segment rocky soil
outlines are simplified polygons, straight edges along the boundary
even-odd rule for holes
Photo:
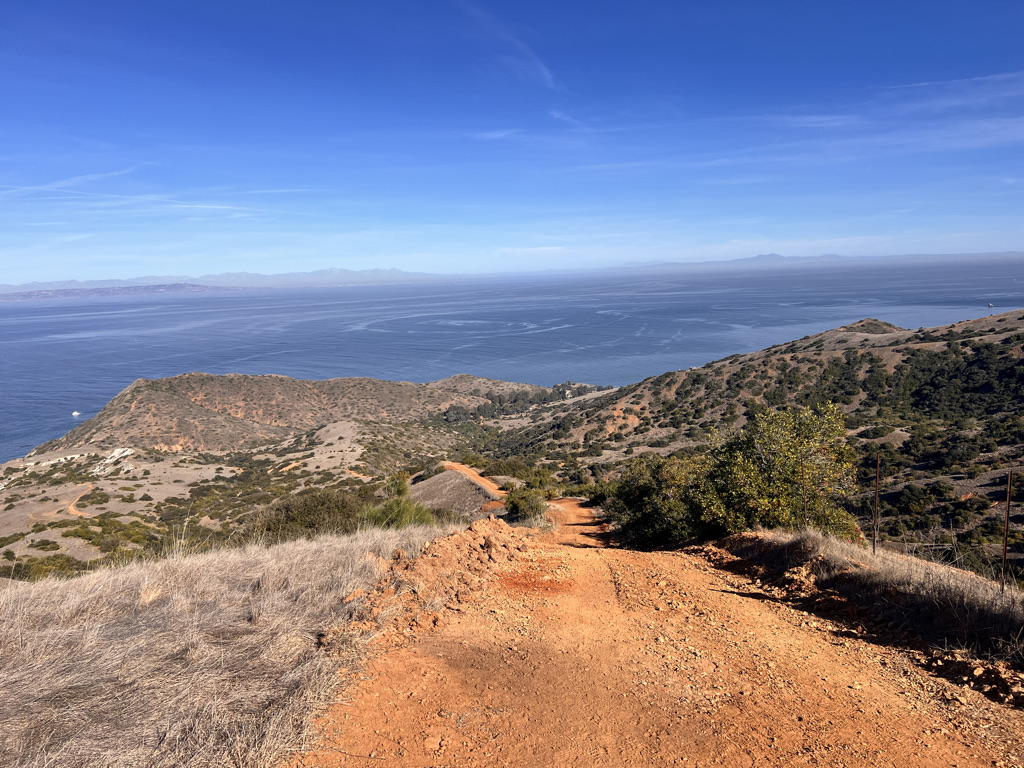
[[[633,552],[607,547],[605,527],[575,501],[560,499],[548,512],[558,525],[554,532],[516,530],[497,520],[480,520],[468,531],[434,542],[418,561],[398,561],[385,593],[367,601],[379,621],[382,611],[393,617],[368,668],[352,678],[349,697],[321,718],[321,742],[295,759],[293,766],[650,766],[673,765],[986,766],[1019,764],[1024,753],[1021,710],[992,702],[979,692],[928,673],[909,651],[867,635],[857,623],[825,619],[792,606],[777,590],[727,568],[709,552]]]

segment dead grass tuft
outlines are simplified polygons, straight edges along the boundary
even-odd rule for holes
[[[0,590],[0,703],[0,764],[14,768],[53,766],[77,767],[240,766],[259,768],[275,764],[304,738],[312,712],[336,693],[338,667],[355,664],[372,628],[349,633],[345,643],[331,642],[329,653],[321,641],[327,629],[356,616],[363,599],[343,600],[357,590],[368,590],[380,579],[386,558],[399,549],[412,554],[446,530],[422,526],[290,542],[267,548],[257,546],[175,557],[91,573],[70,581],[10,582]]]
[[[785,577],[810,576],[817,588],[833,590],[898,628],[913,634],[938,648],[962,649],[979,656],[1007,661],[1019,669],[1024,667],[1024,594],[1009,585],[1004,595],[997,583],[957,568],[882,550],[876,555],[857,545],[827,536],[812,529],[794,532],[772,531],[732,537],[722,542],[722,546],[737,556],[767,565],[773,571]]]

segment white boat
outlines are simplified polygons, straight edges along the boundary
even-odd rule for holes
[[[80,412],[76,411],[73,411],[72,416],[77,417],[77,416],[81,415]]]

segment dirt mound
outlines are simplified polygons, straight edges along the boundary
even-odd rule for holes
[[[414,560],[400,549],[389,563],[381,562],[387,573],[372,594],[354,593],[345,598],[345,604],[360,601],[359,619],[331,629],[320,639],[321,645],[331,648],[355,631],[362,633],[371,628],[378,632],[378,642],[385,647],[400,645],[420,630],[441,624],[444,609],[458,612],[463,605],[477,598],[491,574],[490,565],[520,558],[529,548],[528,540],[530,529],[513,528],[502,520],[490,517],[475,522],[467,529],[430,542]]]
[[[413,501],[434,510],[448,510],[457,514],[472,517],[479,515],[482,507],[489,502],[498,500],[500,497],[461,472],[450,470],[445,471],[411,486],[410,495]]]

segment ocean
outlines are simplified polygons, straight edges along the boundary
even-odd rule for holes
[[[466,279],[403,285],[151,295],[0,303],[0,462],[23,455],[38,444],[61,435],[95,413],[134,379],[165,377],[187,372],[277,374],[307,379],[355,376],[424,382],[462,373],[548,386],[565,380],[620,386],[669,371],[697,366],[733,354],[753,351],[873,316],[909,329],[938,325],[1024,307],[1024,264],[1004,260],[991,263],[895,266],[866,263],[838,267],[689,270],[655,269],[570,276]]]

